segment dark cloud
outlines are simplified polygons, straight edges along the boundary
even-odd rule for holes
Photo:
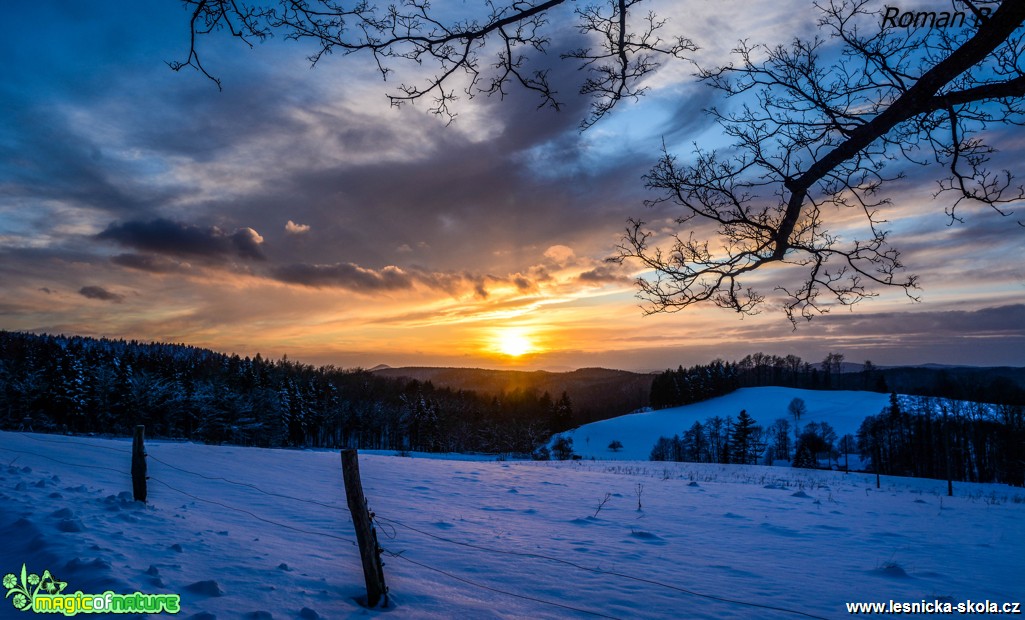
[[[169,85],[145,112],[139,110],[130,100],[117,102],[118,111],[134,121],[140,117],[159,118],[164,122],[135,122],[135,136],[140,142],[157,147],[162,152],[185,157],[200,163],[213,162],[231,153],[233,149],[257,136],[272,136],[282,134],[300,135],[304,128],[292,113],[296,98],[275,96],[287,91],[295,92],[297,98],[307,97],[309,93],[299,94],[310,86],[294,76],[263,74],[258,66],[232,67],[233,83],[220,92],[210,90],[210,84],[199,81],[184,82],[179,78]]]
[[[818,362],[829,352],[841,352],[849,362],[861,362],[867,359],[881,365],[905,365],[931,362],[981,366],[1022,366],[1025,343],[1025,304],[1012,304],[969,310],[936,310],[923,312],[833,313],[815,318],[811,323],[801,325],[796,332],[778,321],[719,323],[715,331],[715,342],[710,344],[707,338],[697,338],[680,324],[679,329],[639,331],[611,337],[609,341],[631,343],[626,350],[596,354],[596,358],[614,367],[652,370],[706,362],[717,357],[734,361],[758,351],[778,355],[795,354],[810,362]]]
[[[577,277],[580,282],[594,284],[619,283],[631,283],[635,281],[623,272],[623,268],[619,265],[605,264],[607,265],[601,265],[590,270],[582,273]]]
[[[816,317],[808,323],[801,323],[795,332],[786,322],[741,324],[723,330],[733,339],[746,342],[765,341],[781,341],[794,342],[803,340],[840,343],[873,342],[883,347],[911,347],[930,342],[989,341],[992,347],[1003,346],[1001,338],[1025,338],[1025,304],[1006,305],[971,309],[944,308],[935,310],[868,312],[869,305],[864,305],[857,311],[850,312],[839,309]]]
[[[516,272],[536,262],[538,251],[555,243],[568,243],[583,254],[593,254],[597,231],[604,235],[621,228],[627,217],[642,208],[643,175],[657,157],[658,140],[652,140],[650,158],[641,157],[626,142],[615,148],[579,132],[578,123],[585,116],[588,100],[575,94],[583,74],[571,63],[558,62],[555,46],[552,55],[538,60],[553,67],[550,75],[564,103],[562,110],[538,109],[535,94],[512,88],[507,98],[474,99],[474,113],[448,127],[416,108],[389,110],[353,107],[345,96],[332,102],[317,98],[310,83],[300,85],[311,103],[298,111],[277,97],[251,97],[244,107],[247,124],[260,129],[260,149],[255,166],[265,180],[257,189],[213,201],[211,211],[235,221],[245,221],[293,253],[289,262],[328,265],[341,264],[386,265],[416,247],[416,260],[436,270],[454,271],[473,263],[476,269]],[[195,144],[243,144],[252,137],[235,131],[237,108],[204,104],[209,113],[181,119],[181,131],[191,132],[193,122],[206,127]],[[297,226],[281,231],[282,213],[317,233],[295,244]],[[277,92],[292,92],[290,78],[268,74],[261,83],[279,85]],[[562,47],[578,47],[587,43],[569,31]],[[153,135],[150,148],[163,149],[167,142]],[[189,141],[174,147],[190,158]],[[175,110],[192,110],[182,102]],[[296,117],[307,124],[296,127]]]
[[[874,314],[840,313],[830,314],[820,318],[826,323],[839,330],[842,334],[851,336],[866,335],[889,335],[926,340],[966,337],[1025,336],[1025,304],[1013,304],[972,310],[952,310],[905,313],[878,313]]]
[[[188,265],[163,256],[155,255],[147,255],[131,253],[125,253],[114,256],[110,259],[112,263],[127,268],[156,273],[180,273],[189,271]]]
[[[343,288],[359,292],[377,292],[409,289],[413,287],[415,280],[411,275],[394,266],[389,266],[379,270],[367,269],[351,263],[325,265],[292,264],[273,270],[274,277],[284,282],[317,288],[330,287]]]
[[[240,228],[230,235],[217,227],[203,228],[182,222],[159,218],[145,222],[137,221],[110,224],[107,229],[97,235],[97,239],[116,242],[120,245],[143,251],[179,257],[196,257],[210,259],[222,259],[233,255],[250,259],[263,260],[264,256],[260,247],[264,239],[252,228]]]
[[[8,128],[2,138],[6,153],[0,156],[0,173],[5,177],[4,194],[9,199],[20,198],[40,202],[44,199],[61,202],[65,205],[120,215],[150,211],[160,204],[174,199],[182,188],[164,184],[155,184],[140,176],[130,160],[110,155],[106,148],[110,147],[85,131],[81,119],[70,118],[64,106],[39,104],[33,97],[0,90],[0,109],[4,109]]]
[[[304,204],[303,221],[319,232],[315,240],[294,249],[299,262],[330,264],[341,262],[388,264],[415,247],[417,260],[439,270],[457,270],[473,264],[479,269],[519,271],[537,262],[544,248],[557,243],[569,244],[583,254],[593,252],[596,240],[622,228],[627,218],[641,208],[641,177],[649,165],[635,155],[612,175],[606,166],[615,167],[614,158],[596,167],[577,166],[566,175],[546,176],[534,168],[532,155],[510,148],[517,141],[502,136],[480,143],[464,142],[452,129],[452,136],[437,136],[438,152],[422,159],[402,162],[390,161],[297,173],[258,196],[247,197],[245,217],[256,217],[255,222],[270,222],[295,203]],[[576,125],[566,114],[541,111],[538,120],[558,115],[565,131],[576,132]],[[529,123],[523,128],[510,128],[508,132],[528,131]],[[597,252],[608,252],[604,244]]]
[[[117,83],[83,101],[69,94],[70,105],[41,104],[23,96],[12,108],[20,112],[11,122],[15,149],[31,166],[12,161],[19,194],[114,213],[118,220],[99,236],[139,253],[205,260],[264,257],[264,246],[236,230],[216,231],[191,224],[178,205],[201,209],[214,221],[244,222],[268,236],[275,248],[291,251],[287,263],[383,265],[397,261],[398,248],[417,248],[416,260],[436,270],[456,271],[468,265],[511,273],[528,267],[537,257],[510,253],[549,245],[557,239],[590,254],[596,231],[617,230],[642,202],[636,195],[649,164],[625,146],[594,158],[589,135],[577,132],[589,101],[575,94],[584,75],[571,63],[557,61],[559,51],[587,45],[572,27],[559,31],[548,56],[532,55],[532,68],[552,67],[549,75],[564,105],[560,111],[540,109],[535,95],[513,87],[505,98],[475,98],[473,114],[447,127],[418,108],[391,110],[357,103],[333,90],[323,71],[295,73],[290,52],[264,45],[252,53],[268,62],[220,60],[226,89],[220,93],[200,76],[147,69],[145,90],[136,87],[141,77],[130,72],[94,81]],[[90,120],[110,120],[116,132],[88,131]],[[300,223],[282,231],[282,213]],[[303,235],[303,245],[295,237],[308,226],[318,234]],[[251,175],[243,183],[233,184],[230,175]],[[385,102],[386,83],[376,93]]]
[[[124,300],[124,296],[109,291],[99,286],[85,286],[78,291],[80,295],[90,299],[120,303]]]
[[[759,350],[779,354],[796,353],[807,359],[821,359],[829,350],[844,353],[849,361],[871,360],[877,363],[898,364],[933,362],[956,363],[970,365],[1022,365],[1022,349],[1025,345],[1025,303],[973,309],[948,308],[925,311],[866,312],[867,305],[854,312],[834,312],[816,317],[809,323],[800,325],[796,332],[782,322],[760,322],[721,327],[724,354],[741,355]]]
[[[0,247],[0,298],[23,295],[29,291],[38,291],[45,294],[57,294],[66,290],[76,290],[81,286],[81,282],[95,278],[99,280],[110,281],[107,277],[94,269],[107,263],[106,257],[101,257],[92,252],[85,252],[70,244],[47,247],[29,248],[8,248]],[[88,247],[92,243],[82,244]]]
[[[329,265],[296,263],[271,270],[271,277],[283,282],[316,288],[340,288],[365,293],[370,293],[412,289],[417,286],[440,291],[456,296],[472,291],[479,299],[487,299],[490,295],[488,284],[513,285],[521,292],[535,291],[537,284],[528,277],[518,273],[507,277],[476,274],[469,272],[434,272],[418,267],[402,268],[390,265],[380,269],[367,268],[353,263],[338,263]]]
[[[254,229],[246,227],[237,230],[230,237],[232,245],[239,256],[256,260],[262,260],[265,258],[260,247],[264,240]]]
[[[726,98],[722,93],[704,84],[691,84],[686,94],[675,99],[675,104],[667,116],[671,119],[664,129],[663,136],[667,143],[672,143],[678,141],[692,141],[694,137],[714,125],[714,118],[705,112],[711,108],[724,103]]]

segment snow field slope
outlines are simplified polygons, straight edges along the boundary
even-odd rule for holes
[[[854,391],[824,391],[777,387],[741,388],[729,394],[689,405],[648,412],[631,414],[584,425],[560,435],[572,437],[574,452],[588,459],[593,458],[607,460],[647,460],[653,447],[660,436],[681,435],[696,422],[705,423],[706,419],[715,416],[736,418],[740,411],[745,410],[765,429],[778,418],[785,418],[794,423],[787,406],[795,398],[804,399],[808,410],[800,422],[828,422],[840,436],[849,433],[854,435],[865,417],[878,414],[889,402],[889,395],[872,392]],[[620,441],[624,448],[615,453],[607,448],[612,441]]]
[[[1021,571],[1025,554],[1025,491],[999,485],[956,485],[956,498],[943,497],[943,482],[885,477],[878,491],[871,476],[762,467],[635,462],[475,462],[361,455],[363,482],[370,506],[378,516],[392,606],[389,610],[365,610],[356,603],[364,585],[342,488],[339,455],[334,451],[296,451],[149,442],[150,502],[143,507],[122,494],[130,489],[128,441],[0,432],[0,573],[49,570],[82,592],[173,592],[182,594],[183,617],[216,618],[745,618],[846,618],[845,601],[1025,600]],[[0,609],[0,618],[17,617],[8,598]]]

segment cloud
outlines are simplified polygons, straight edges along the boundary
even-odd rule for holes
[[[552,245],[544,252],[544,256],[560,266],[564,266],[572,262],[575,257],[575,253],[570,247],[563,245]]]
[[[107,301],[115,303],[120,303],[125,299],[122,295],[111,292],[99,286],[86,286],[78,290],[79,294],[87,298],[103,301]]]
[[[302,224],[298,224],[289,219],[285,226],[285,230],[287,234],[294,235],[302,235],[308,233],[311,229],[311,225]]]
[[[102,232],[96,235],[97,239],[110,241],[142,251],[178,257],[197,257],[215,260],[224,259],[233,255],[243,258],[262,260],[264,256],[261,249],[264,239],[252,228],[241,228],[229,235],[216,226],[206,228],[168,219],[158,218],[148,221],[132,221],[111,224]]]
[[[624,198],[617,170],[640,190],[639,175],[648,168],[626,147],[594,159],[579,143],[578,124],[588,100],[571,95],[581,74],[571,64],[555,62],[551,76],[567,99],[563,111],[538,110],[532,93],[514,90],[505,101],[482,98],[461,104],[460,119],[450,128],[413,106],[398,110],[368,105],[383,100],[385,88],[372,82],[339,86],[319,72],[294,72],[296,56],[264,50],[268,62],[234,67],[224,92],[214,95],[208,83],[146,68],[142,102],[118,94],[137,91],[141,74],[124,72],[114,77],[96,74],[87,80],[96,96],[86,99],[74,91],[61,100],[23,96],[13,107],[20,112],[11,130],[28,166],[13,167],[20,195],[55,198],[84,221],[82,229],[139,254],[187,258],[195,264],[234,257],[252,260],[270,252],[292,252],[282,263],[385,265],[410,252],[436,269],[455,272],[465,268],[510,273],[525,269],[524,252],[568,241],[581,255],[597,254],[594,231],[618,229],[628,213],[623,205],[640,205],[639,199]],[[533,160],[537,146],[565,165],[572,178],[562,177]],[[256,244],[220,222],[243,223],[266,235],[268,244]],[[575,48],[584,43],[567,27],[562,47]],[[295,92],[295,97],[268,97],[267,92]],[[52,235],[52,226],[42,222],[36,227]],[[278,238],[304,242],[276,245]],[[207,222],[197,221],[193,213],[203,213]],[[41,169],[23,179],[33,165]],[[206,228],[216,221],[224,230]]]
[[[84,122],[65,113],[65,102],[41,104],[35,98],[20,96],[9,90],[0,94],[0,108],[4,109],[8,127],[5,131],[5,151],[16,155],[0,160],[0,172],[3,176],[5,200],[31,200],[37,209],[50,212],[72,208],[122,216],[148,210],[161,203],[175,200],[181,188],[172,184],[156,184],[136,173],[130,159],[111,154],[97,136],[89,134],[88,128],[98,123]]]
[[[821,317],[822,322],[842,327],[841,333],[847,336],[874,335],[894,336],[905,342],[915,339],[926,340],[950,340],[956,338],[978,338],[1025,337],[1025,304],[1011,304],[968,310],[948,310],[907,313],[901,312],[891,312],[870,314],[846,313],[833,313]]]
[[[110,259],[112,263],[127,268],[155,273],[182,273],[190,271],[190,265],[176,260],[161,256],[155,255],[147,255],[131,253],[124,253],[115,256]]]
[[[299,46],[263,45],[247,53],[245,62],[220,62],[226,90],[219,92],[199,74],[177,75],[151,62],[180,52],[180,36],[172,29],[141,29],[138,23],[177,24],[179,7],[154,4],[143,12],[90,7],[91,20],[70,20],[69,13],[45,9],[46,19],[21,19],[58,27],[27,34],[10,49],[34,49],[10,69],[18,76],[0,96],[8,121],[0,130],[6,154],[0,157],[0,307],[9,308],[4,328],[145,336],[149,339],[200,342],[225,350],[241,350],[234,342],[262,342],[271,347],[291,346],[299,329],[319,356],[341,338],[324,338],[322,323],[337,319],[349,335],[360,320],[422,312],[430,329],[469,317],[500,321],[537,311],[538,321],[573,314],[564,324],[614,324],[625,333],[657,333],[650,346],[667,346],[665,332],[672,327],[680,345],[658,363],[695,363],[768,344],[785,353],[795,346],[815,353],[872,345],[913,360],[1020,359],[1022,311],[970,310],[1021,300],[1023,269],[1007,257],[1021,253],[1013,221],[972,215],[967,224],[946,229],[942,201],[925,206],[934,182],[912,173],[884,215],[911,271],[921,275],[927,299],[965,300],[962,314],[870,311],[873,305],[823,316],[794,334],[786,321],[748,318],[734,325],[732,315],[687,314],[676,323],[641,319],[629,295],[597,287],[627,287],[627,276],[602,263],[630,215],[677,232],[678,207],[668,202],[646,209],[643,175],[654,164],[663,141],[686,160],[693,140],[711,148],[723,142],[703,108],[723,105],[718,92],[682,76],[688,65],[678,62],[647,81],[651,97],[626,105],[586,133],[576,131],[588,102],[571,94],[585,75],[555,58],[560,50],[589,44],[567,23],[553,40],[550,78],[567,100],[563,111],[537,110],[537,98],[519,88],[504,98],[463,98],[450,128],[415,105],[397,109],[380,105],[389,86],[365,79],[375,69],[336,58],[312,73]],[[711,51],[710,62],[726,62],[734,39],[721,37],[723,24],[756,41],[784,39],[813,22],[814,12],[793,12],[793,1],[765,13],[742,12],[743,0],[725,0],[728,11],[719,6],[673,8],[675,27]],[[415,334],[417,351],[447,346],[463,334],[432,345],[428,333]],[[572,346],[608,346],[608,337],[583,336]],[[112,291],[133,291],[122,306],[110,306]],[[381,343],[369,335],[359,345],[379,356]],[[87,72],[66,58],[99,58]],[[1005,155],[1016,164],[1025,143],[1011,144]],[[96,301],[65,305],[61,291]],[[839,218],[832,231],[845,235],[848,218]],[[654,366],[644,351],[634,361],[638,367]],[[21,3],[18,10],[35,11],[47,3]],[[589,364],[614,364],[616,358],[592,358]],[[140,312],[111,313],[129,304]],[[329,79],[339,69],[348,80]]]
[[[704,111],[710,108],[724,104],[725,97],[719,92],[703,84],[696,84],[685,88],[683,93],[679,93],[673,99],[673,105],[669,108],[667,116],[671,120],[662,128],[664,140],[670,144],[677,142],[687,143],[715,124],[714,117]]]
[[[264,238],[253,229],[247,227],[238,229],[231,237],[231,241],[235,249],[241,257],[261,260],[265,258],[260,247],[264,242]]]
[[[631,283],[635,280],[628,276],[621,265],[605,264],[581,273],[578,277],[578,281],[589,284]]]
[[[377,269],[363,267],[354,263],[316,264],[296,263],[272,269],[270,273],[271,277],[282,282],[314,288],[340,288],[363,293],[371,293],[413,289],[419,286],[427,289],[441,291],[455,297],[471,293],[479,299],[488,299],[491,293],[488,286],[509,287],[520,293],[534,292],[539,289],[532,276],[516,273],[506,277],[468,272],[443,272],[431,271],[418,267],[402,268],[392,265]]]
[[[364,268],[352,263],[340,263],[332,265],[320,265],[294,264],[278,268],[273,271],[274,276],[281,281],[315,288],[332,287],[343,288],[359,292],[377,292],[409,289],[413,287],[415,279],[412,275],[394,266],[388,266],[378,270]]]
[[[522,292],[527,292],[536,289],[535,284],[528,278],[520,274],[516,274],[512,279],[513,284]]]
[[[1025,343],[1025,303],[978,308],[940,308],[932,310],[867,312],[868,305],[859,312],[834,312],[816,317],[795,332],[781,322],[767,319],[746,321],[731,326],[724,324],[716,328],[722,355],[738,356],[758,350],[781,354],[792,352],[809,359],[819,359],[829,351],[843,352],[851,362],[866,359],[885,364],[912,364],[938,362],[972,365],[1005,365],[1020,366],[1021,350]],[[688,347],[694,344],[692,335]]]

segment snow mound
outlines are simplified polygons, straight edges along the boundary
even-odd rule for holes
[[[630,414],[588,424],[561,434],[573,438],[573,451],[585,459],[612,460],[647,460],[659,436],[681,435],[696,422],[704,423],[706,419],[715,416],[736,418],[741,410],[746,410],[761,427],[768,427],[777,418],[792,419],[787,407],[794,398],[804,399],[808,411],[800,422],[829,422],[840,437],[847,433],[854,434],[866,416],[878,414],[889,402],[889,395],[872,392],[852,391],[819,391],[777,387],[743,388],[724,396],[680,407]],[[607,447],[614,441],[622,442],[623,447],[615,452]]]

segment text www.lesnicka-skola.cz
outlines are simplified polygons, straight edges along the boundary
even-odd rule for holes
[[[887,602],[866,602],[846,603],[848,613],[853,615],[860,614],[971,614],[1005,614],[1012,615],[1021,613],[1021,602],[1012,602],[1000,603],[987,600],[983,601],[973,601],[969,600],[959,603],[938,600],[928,601],[923,599],[919,602],[902,602],[891,600]]]

